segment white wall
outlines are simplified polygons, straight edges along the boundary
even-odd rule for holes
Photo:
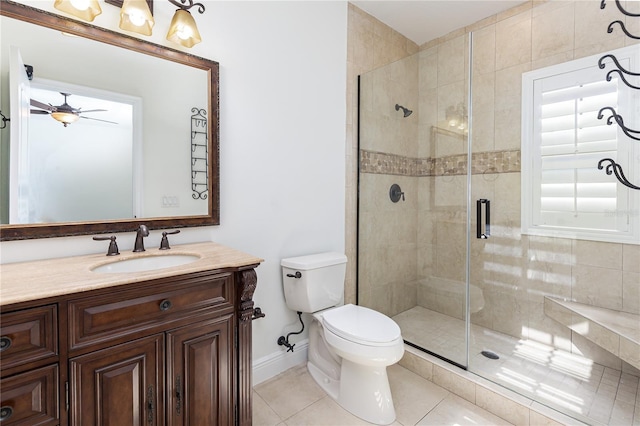
[[[296,314],[285,307],[279,262],[281,258],[327,250],[344,250],[345,232],[345,159],[347,3],[329,1],[269,2],[233,2],[205,1],[206,13],[195,17],[204,41],[189,52],[220,62],[220,126],[221,226],[185,229],[172,240],[173,244],[213,240],[266,259],[258,269],[258,286],[254,299],[268,316],[254,322],[253,360],[271,357],[284,351],[276,342],[279,335],[298,327]],[[51,257],[101,252],[107,248],[87,237],[0,242],[0,262],[4,263]],[[156,23],[154,41],[170,45],[161,38],[169,23],[159,22],[163,15],[171,15],[163,2],[156,2]],[[127,234],[118,236],[120,251],[131,249],[135,236]],[[153,232],[146,242],[149,248],[159,244],[159,232]],[[96,20],[94,24],[116,29],[116,25]],[[103,3],[104,12],[113,7]]]

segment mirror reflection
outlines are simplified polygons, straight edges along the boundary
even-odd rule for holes
[[[125,39],[124,44],[142,44],[152,55],[117,46],[122,35],[105,31],[107,43],[67,34],[62,31],[0,15],[1,110],[11,117],[10,126],[2,131],[2,179],[0,183],[0,224],[75,224],[142,219],[203,217],[205,223],[217,223],[217,171],[212,174],[213,181],[202,184],[202,175],[209,179],[210,167],[217,167],[217,139],[210,147],[209,136],[217,137],[217,110],[210,111],[212,100],[217,101],[217,63],[147,43]],[[53,118],[58,109],[67,107],[76,115],[67,125]],[[205,149],[198,151],[200,172],[194,190],[193,153],[194,142]],[[28,10],[29,14],[43,14],[47,21],[68,21],[41,11]],[[30,80],[17,58],[34,69]],[[215,120],[211,131],[207,122],[211,117]],[[164,49],[170,60],[163,59]],[[209,196],[212,189],[216,200]],[[96,232],[86,228],[84,233]]]
[[[22,109],[29,112],[29,131],[20,150],[17,178],[10,182],[11,188],[10,223],[33,223],[78,221],[112,219],[129,219],[141,216],[139,210],[140,203],[134,198],[140,193],[140,175],[135,165],[140,160],[139,143],[134,144],[133,111],[141,102],[140,98],[116,96],[106,92],[100,98],[80,95],[82,88],[78,87],[72,88],[61,82],[50,81],[50,85],[31,86],[30,99],[46,105],[58,105],[67,98],[65,104],[80,109],[78,115],[70,113],[71,123],[57,121],[48,110],[33,106]]]

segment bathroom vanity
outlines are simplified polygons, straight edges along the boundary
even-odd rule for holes
[[[263,260],[214,243],[201,243],[173,247],[165,253],[152,248],[142,253],[123,253],[119,256],[94,255],[1,265],[0,380],[1,390],[0,420],[3,424],[74,425],[251,425],[251,323],[254,312],[252,297],[257,283],[255,269]],[[162,268],[162,256],[189,258],[189,263]],[[106,266],[128,263],[134,271],[114,272]]]

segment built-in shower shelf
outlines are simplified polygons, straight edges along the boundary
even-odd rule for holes
[[[550,297],[545,297],[544,308],[545,315],[555,320],[633,366],[640,369],[640,315],[608,309],[580,303],[567,301]]]

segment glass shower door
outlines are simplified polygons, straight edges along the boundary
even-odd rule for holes
[[[467,327],[468,163],[468,64],[468,35],[463,35],[399,61],[361,76],[360,81],[360,136],[358,270],[358,303],[382,312],[391,317],[400,325],[403,337],[408,343],[461,366],[468,366]]]

